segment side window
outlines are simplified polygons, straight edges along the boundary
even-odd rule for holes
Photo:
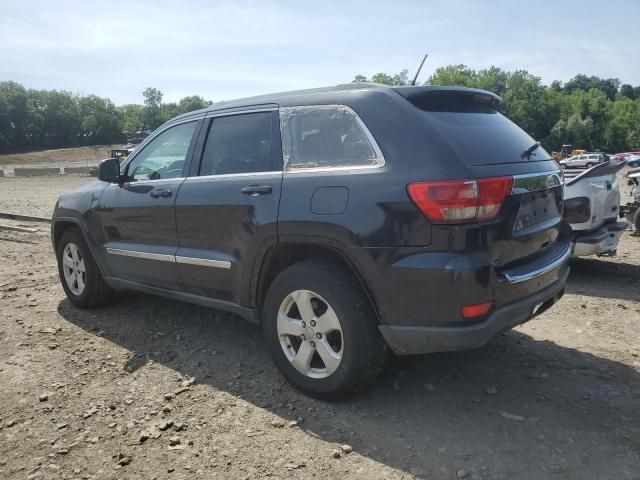
[[[130,181],[138,181],[176,178],[182,176],[188,150],[198,121],[178,125],[165,130],[148,143],[133,159],[127,168],[127,174]]]
[[[203,152],[199,176],[272,171],[276,168],[272,163],[273,141],[272,127],[274,119],[274,112],[260,112],[213,118]]]
[[[384,159],[375,141],[357,114],[347,106],[339,105],[320,105],[316,106],[288,107],[280,109],[283,155],[286,170],[312,168],[363,166],[384,166]]]

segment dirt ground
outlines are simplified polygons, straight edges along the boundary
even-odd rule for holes
[[[97,164],[101,160],[109,157],[109,150],[122,148],[122,144],[115,144],[113,145],[100,145],[60,149],[43,150],[21,153],[0,155],[0,166],[17,166],[37,164],[39,165],[62,166],[69,164],[77,164],[81,161],[91,165]]]
[[[258,328],[228,314],[131,292],[120,292],[112,305],[92,311],[79,310],[67,301],[59,283],[47,225],[0,221],[4,224],[36,226],[38,233],[0,233],[0,479],[104,479],[403,478],[460,479],[640,479],[640,237],[624,234],[617,257],[574,260],[566,294],[555,307],[534,320],[491,341],[485,348],[470,352],[396,359],[368,392],[339,404],[310,399],[292,389],[273,366]],[[88,180],[72,179],[0,179],[0,211],[19,209],[24,213],[46,214],[52,211],[55,193]]]

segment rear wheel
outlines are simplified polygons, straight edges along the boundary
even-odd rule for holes
[[[265,338],[275,362],[288,380],[298,389],[310,395],[322,398],[337,398],[346,396],[366,388],[381,373],[387,353],[387,348],[378,331],[373,310],[368,299],[351,273],[340,264],[317,261],[305,261],[289,267],[274,280],[267,294],[263,308],[263,329]]]
[[[57,254],[59,276],[64,290],[69,300],[77,306],[85,308],[92,308],[106,303],[109,298],[111,290],[104,280],[94,260],[82,235],[78,229],[73,228],[64,232],[58,243]]]

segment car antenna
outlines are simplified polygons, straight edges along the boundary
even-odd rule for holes
[[[419,74],[428,56],[428,52],[423,58],[417,71],[411,83],[412,86],[415,86]]]

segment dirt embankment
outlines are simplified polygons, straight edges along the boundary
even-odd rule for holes
[[[69,163],[87,162],[92,165],[101,160],[109,157],[109,150],[122,148],[122,144],[116,144],[112,145],[100,145],[70,148],[43,150],[21,153],[0,155],[0,166],[15,166],[33,164],[59,166]]]

